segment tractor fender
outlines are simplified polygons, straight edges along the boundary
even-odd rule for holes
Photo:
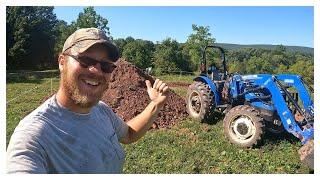
[[[208,84],[210,88],[211,92],[213,92],[214,96],[215,104],[216,106],[220,104],[220,97],[217,91],[217,87],[216,86],[212,81],[212,80],[205,76],[199,76],[197,77],[192,80],[197,81],[198,81]]]

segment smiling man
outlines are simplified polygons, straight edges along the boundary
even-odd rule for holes
[[[150,102],[147,106],[144,111],[134,118],[126,123],[121,119],[104,103],[100,99],[107,87],[112,72],[116,67],[115,63],[119,57],[119,53],[117,48],[100,29],[93,28],[84,28],[76,31],[66,40],[61,54],[58,59],[61,76],[60,86],[58,92],[22,120],[16,128],[11,138],[7,151],[7,173],[121,173],[125,157],[125,154],[119,142],[126,143],[131,143],[136,141],[143,136],[152,124],[167,98],[168,86],[157,78],[152,86],[147,79],[146,84],[148,93],[150,98]]]

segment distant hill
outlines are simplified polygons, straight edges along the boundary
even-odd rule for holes
[[[225,49],[230,50],[237,50],[243,48],[259,48],[273,50],[278,46],[276,45],[268,45],[262,44],[244,45],[237,44],[221,43],[215,43],[215,45],[220,46]],[[314,48],[299,46],[287,46],[283,45],[286,47],[287,51],[295,52],[308,53],[313,54],[314,52]]]

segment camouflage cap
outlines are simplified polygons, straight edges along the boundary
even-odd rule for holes
[[[62,52],[63,53],[67,50],[71,48],[73,48],[76,52],[81,53],[85,51],[92,46],[99,43],[103,44],[106,46],[109,56],[112,61],[116,61],[119,57],[119,51],[118,49],[111,41],[102,30],[95,28],[83,28],[77,30],[71,35],[68,37],[64,44]]]

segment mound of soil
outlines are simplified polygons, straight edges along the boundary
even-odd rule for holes
[[[104,93],[102,100],[110,106],[116,114],[117,113],[125,122],[131,119],[143,111],[150,102],[146,87],[145,80],[149,80],[153,85],[154,79],[150,76],[146,74],[140,69],[136,67],[132,64],[128,62],[123,59],[119,59],[117,63],[117,67],[112,74],[110,80],[108,89]],[[152,128],[167,128],[171,126],[181,119],[187,117],[186,106],[184,99],[176,94],[171,90],[169,90],[167,100],[154,123]]]

